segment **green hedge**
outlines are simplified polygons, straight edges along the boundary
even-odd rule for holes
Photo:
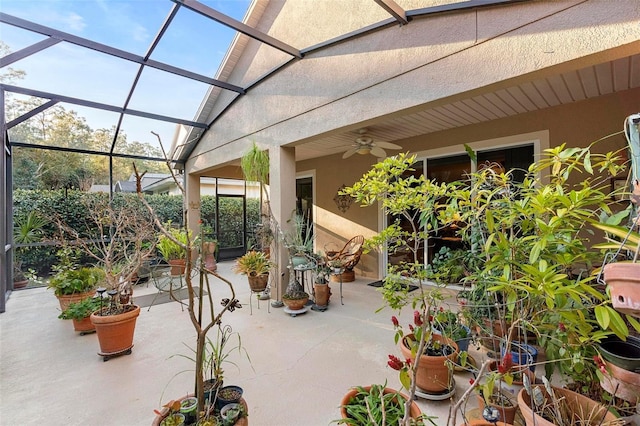
[[[58,215],[68,224],[88,236],[96,236],[94,227],[87,214],[83,200],[92,197],[97,198],[108,197],[107,193],[91,193],[69,190],[15,190],[13,194],[14,214],[14,221],[29,214],[33,210],[40,212],[46,219]],[[231,230],[220,237],[220,248],[238,245],[242,237],[242,197],[220,197],[220,222],[225,224],[220,231]],[[145,195],[145,198],[153,208],[156,214],[163,223],[170,220],[176,224],[182,224],[182,197],[169,195]],[[39,246],[22,250],[23,270],[34,269],[41,275],[46,275],[50,270],[51,265],[56,263],[56,255],[57,247]],[[214,196],[201,196],[201,215],[203,224],[211,226],[215,231],[218,227],[215,221],[215,208],[216,204]],[[247,198],[247,213],[248,229],[252,231],[259,218],[259,200]],[[113,195],[115,206],[123,203],[139,205],[140,209],[144,208],[136,194],[118,193]],[[56,232],[56,225],[51,221],[45,227],[43,241],[52,240]]]

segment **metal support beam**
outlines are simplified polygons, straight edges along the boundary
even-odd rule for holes
[[[199,128],[206,128],[207,124],[197,122],[140,111],[129,109],[125,109],[121,107],[75,98],[36,90],[23,88],[16,86],[0,84],[0,89],[16,93],[54,100],[61,102],[83,106],[98,109],[119,113],[163,121],[176,123]]]
[[[11,159],[11,148],[8,143],[8,136],[5,118],[5,91],[0,88],[0,139],[2,143],[2,156],[0,159],[0,196],[2,199],[2,213],[0,216],[0,313],[5,312],[5,303],[8,292],[11,288],[12,283],[13,261],[12,257],[13,249],[11,245],[12,238],[13,220],[11,169],[10,165]]]
[[[196,73],[153,60],[146,60],[142,57],[123,50],[89,40],[70,34],[24,20],[5,13],[0,13],[0,22],[4,23],[77,45],[86,48],[136,63],[141,64],[163,71],[232,91],[244,94],[244,89],[240,87]]]
[[[58,100],[51,100],[18,117],[11,121],[6,124],[7,130],[12,128],[17,125],[42,112],[58,103]]]
[[[254,39],[266,44],[290,55],[300,58],[303,56],[301,51],[285,43],[232,18],[217,11],[195,0],[171,0],[180,4],[189,9],[246,35]]]
[[[32,45],[15,52],[11,53],[0,59],[0,68],[11,65],[13,63],[45,49],[61,42],[62,40],[54,38],[49,38],[38,42]]]
[[[407,12],[407,17],[409,18],[448,12],[462,11],[464,10],[482,7],[487,7],[505,5],[522,2],[531,0],[467,0],[469,1],[457,2],[413,10]]]
[[[146,63],[148,61],[152,53],[157,46],[162,36],[163,36],[179,10],[179,5],[174,5],[172,8],[159,31],[152,41],[143,59]],[[144,69],[144,65],[140,65],[125,101],[123,107],[126,110],[134,93],[140,78]],[[122,122],[124,118],[124,114],[120,114],[116,127],[110,150],[111,154],[115,151],[116,145]]]
[[[405,10],[392,0],[373,0],[384,9],[398,21],[400,25],[405,25],[409,22],[407,18]]]
[[[17,147],[35,149],[49,150],[54,151],[69,152],[83,154],[103,156],[110,156],[118,158],[136,159],[146,161],[157,161],[166,162],[166,158],[156,157],[151,157],[139,155],[120,153],[113,153],[82,149],[45,145],[41,145],[19,142],[10,142],[10,147]],[[173,163],[181,163],[177,160],[168,160]]]

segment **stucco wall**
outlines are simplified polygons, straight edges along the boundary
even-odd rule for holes
[[[414,152],[522,134],[545,130],[549,131],[550,147],[566,142],[568,146],[584,146],[598,139],[621,131],[624,119],[629,115],[640,111],[640,88],[572,104],[551,108],[542,111],[523,114],[519,116],[432,134],[399,142],[405,150]],[[375,157],[355,155],[347,160],[342,160],[340,154],[297,163],[297,170],[316,170],[316,194],[317,246],[320,250],[329,243],[341,245],[351,236],[362,234],[369,237],[379,231],[380,212],[377,206],[363,208],[355,204],[343,214],[332,200],[341,184],[349,186],[359,179],[375,161]],[[377,252],[363,257],[356,270],[358,276],[378,277],[379,265]],[[598,145],[602,151],[614,150],[627,146],[623,134],[618,134]]]

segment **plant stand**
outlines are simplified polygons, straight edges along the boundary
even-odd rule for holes
[[[257,301],[257,306],[259,310],[260,308],[260,300],[268,300],[270,299],[270,296],[267,289],[263,290],[261,290],[255,291],[251,290],[250,297],[250,315],[252,315],[252,301],[254,297],[254,294]],[[270,313],[270,308],[271,304],[267,303],[268,313]],[[266,299],[264,297],[265,293],[267,295]]]
[[[455,381],[452,376],[451,384],[448,389],[442,392],[438,393],[431,393],[416,387],[416,391],[415,393],[416,397],[417,397],[431,401],[439,401],[446,400],[452,397],[455,393],[456,388],[455,387]]]
[[[132,353],[132,349],[133,345],[131,347],[122,351],[110,353],[106,353],[98,352],[98,356],[99,355],[103,357],[103,362],[105,362],[111,359],[112,358],[118,357],[124,355],[129,355]]]
[[[296,310],[291,309],[287,307],[284,308],[284,312],[288,314],[292,317],[303,314],[309,311],[311,307],[309,306],[304,306],[303,308]]]

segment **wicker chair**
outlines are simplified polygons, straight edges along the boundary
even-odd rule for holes
[[[345,270],[342,274],[342,282],[351,282],[355,280],[355,274],[353,270],[358,263],[362,254],[362,250],[365,236],[359,235],[350,239],[340,251],[334,251],[326,250],[326,255],[328,260],[340,260]],[[333,275],[331,279],[335,279]],[[339,280],[340,277],[335,277]]]

